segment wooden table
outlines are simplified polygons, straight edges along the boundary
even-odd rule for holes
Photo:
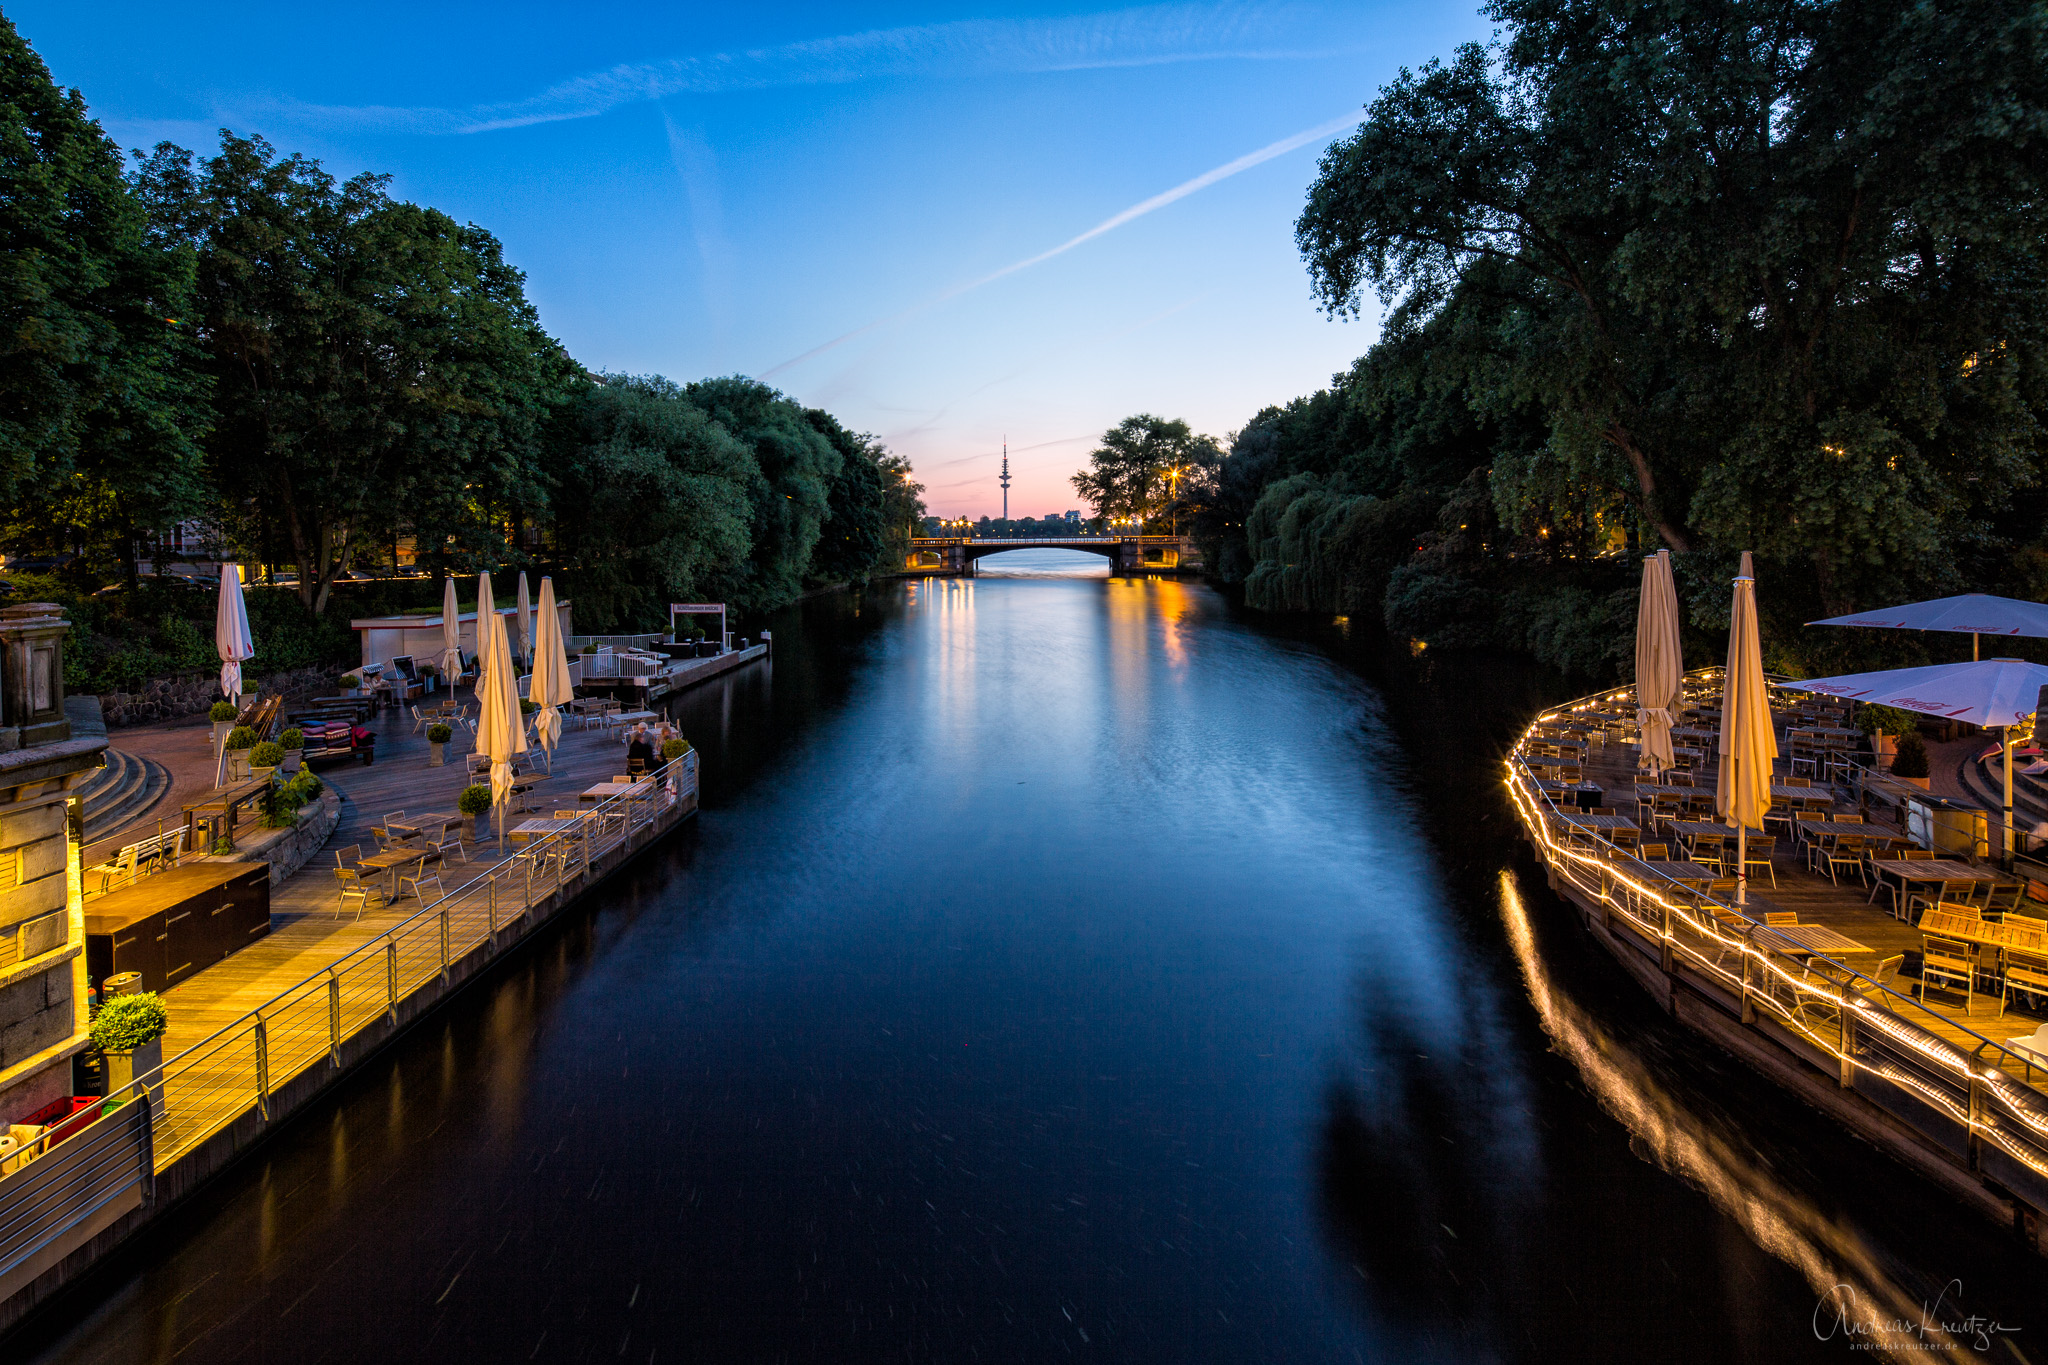
[[[608,717],[608,724],[615,728],[646,721],[657,721],[661,718],[657,712],[645,709],[626,712],[619,712]]]
[[[357,868],[387,875],[389,879],[390,893],[386,899],[395,901],[397,897],[397,883],[400,870],[416,863],[423,863],[429,856],[435,856],[432,849],[422,847],[418,849],[394,849],[362,857],[356,864]]]
[[[542,839],[554,834],[576,829],[584,822],[582,816],[560,819],[552,818],[540,818],[523,821],[506,832],[515,844],[522,844]]]
[[[1871,859],[1869,864],[1876,878],[1869,899],[1873,903],[1880,888],[1894,890],[1894,915],[1903,920],[1914,885],[1937,887],[1934,900],[1946,899],[1951,888],[1960,888],[1966,891],[1981,883],[2004,883],[2006,878],[1950,859],[1906,860]],[[1896,887],[1888,887],[1889,881],[1896,881]]]
[[[202,815],[217,811],[224,813],[225,835],[231,842],[240,807],[261,796],[271,785],[268,775],[261,779],[253,780],[225,790],[206,800],[189,804],[182,808],[186,818],[186,848],[196,854],[210,853],[212,849],[200,847],[197,836],[197,824]]]
[[[1977,944],[2035,954],[2048,953],[2048,934],[2030,925],[1986,921],[1936,905],[1924,912],[1919,928],[1923,933],[1964,940]]]
[[[623,783],[607,781],[595,784],[580,793],[579,800],[586,802],[600,802],[617,797],[648,799],[660,792],[659,784],[649,781]]]
[[[1689,861],[1647,860],[1642,865],[1670,880],[1689,886],[1704,886],[1724,876],[1715,868]]]
[[[1788,925],[1784,926],[1766,926],[1755,931],[1754,937],[1759,940],[1773,940],[1769,945],[1793,955],[1825,955],[1868,954],[1875,950],[1826,926],[1816,925]]]
[[[1719,736],[1719,730],[1692,726],[1675,727],[1671,732],[1673,739],[1718,740]]]
[[[409,832],[415,834],[444,834],[450,828],[461,826],[462,818],[458,813],[427,812],[419,815],[400,820],[386,822],[387,829]]]

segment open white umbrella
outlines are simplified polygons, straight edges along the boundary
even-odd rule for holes
[[[1719,744],[1720,761],[1716,797],[1716,810],[1738,830],[1737,905],[1746,904],[1746,836],[1748,828],[1760,827],[1770,804],[1773,765],[1778,753],[1760,653],[1760,639],[1753,579],[1739,576],[1734,583]]]
[[[551,577],[543,577],[540,582],[540,594],[536,649],[532,670],[529,699],[539,708],[535,724],[535,737],[551,759],[552,748],[558,743],[562,728],[561,718],[556,709],[569,701],[573,694]]]
[[[237,564],[222,563],[216,617],[216,646],[222,664],[220,679],[224,694],[231,700],[238,700],[242,690],[241,664],[255,655]]]
[[[1973,636],[1973,661],[1978,657],[1980,635],[2048,637],[2048,604],[1977,593],[1971,593],[1814,621],[1806,624],[1969,633]]]
[[[534,636],[531,601],[529,595],[527,576],[522,570],[518,576],[515,620],[517,624],[516,657],[525,662],[530,669],[533,656]]]
[[[451,692],[462,672],[461,660],[459,607],[452,575],[445,576],[441,619],[443,643],[439,666]]]
[[[1882,671],[1785,683],[1786,687],[1933,715],[2002,731],[2004,777],[2003,824],[2008,855],[2013,847],[2012,792],[2012,728],[2036,713],[2042,686],[2048,686],[2048,667],[2009,658]]]
[[[1682,663],[1677,602],[1668,551],[1659,551],[1655,556],[1646,556],[1639,605],[1635,657],[1641,765],[1653,773],[1660,773],[1675,763],[1670,732],[1674,724],[1673,710],[1682,685]]]
[[[493,806],[502,831],[502,811],[513,783],[512,758],[527,749],[507,631],[502,617],[493,609],[478,613],[480,672],[476,688],[480,706],[477,734],[477,751],[488,755]],[[490,602],[487,574],[482,601]]]

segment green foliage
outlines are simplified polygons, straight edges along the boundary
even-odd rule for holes
[[[285,750],[299,749],[303,747],[304,738],[303,731],[296,727],[285,729],[280,737],[280,744]]]
[[[274,741],[264,741],[255,745],[250,752],[250,764],[259,767],[275,767],[283,762],[284,752],[283,746]]]
[[[310,770],[302,769],[283,789],[289,799],[298,805],[303,805],[317,799],[325,788],[321,779]]]
[[[1146,518],[1148,530],[1162,532],[1167,528],[1151,524],[1168,517],[1173,487],[1191,473],[1212,468],[1223,458],[1214,438],[1195,434],[1185,421],[1164,419],[1148,413],[1130,416],[1102,435],[1102,444],[1090,454],[1090,468],[1071,477],[1072,484],[1083,499],[1092,504],[1099,519]]]
[[[226,740],[225,747],[231,751],[247,750],[253,748],[257,742],[256,730],[252,727],[243,725],[231,730]]]
[[[238,709],[234,704],[224,701],[213,703],[208,712],[210,721],[217,723],[222,723],[233,721],[238,714]]]
[[[428,728],[427,735],[430,743],[443,744],[449,743],[453,736],[452,728],[444,723],[435,723]]]
[[[663,742],[661,756],[664,761],[671,761],[689,752],[691,747],[686,739],[673,737]]]
[[[344,688],[353,689],[361,688],[361,680],[358,675],[350,674],[340,678],[339,685]]]
[[[190,303],[194,263],[190,252],[156,234],[122,181],[120,152],[89,117],[79,92],[59,90],[39,57],[0,15],[0,536],[53,548],[78,546],[127,563],[136,531],[190,515],[202,506],[198,438],[206,433],[205,379],[194,370]]]
[[[1867,735],[1886,734],[1896,738],[1916,731],[1920,718],[1914,713],[1896,708],[1870,704],[1859,707],[1856,719],[1858,727]]]
[[[803,409],[769,386],[740,376],[691,383],[683,390],[690,401],[752,452],[757,473],[748,483],[751,548],[744,565],[709,576],[710,600],[725,600],[741,611],[761,612],[795,601],[803,589],[805,574],[830,511],[830,491],[844,464],[839,449],[808,421]]]
[[[1929,776],[1929,757],[1925,742],[1917,731],[1908,731],[1898,737],[1896,751],[1891,771],[1896,776],[1903,778],[1925,778]]]
[[[458,811],[465,816],[476,817],[488,813],[492,805],[491,788],[486,784],[473,784],[464,788],[458,798]]]
[[[110,998],[94,1015],[90,1029],[90,1039],[93,1046],[103,1051],[131,1051],[161,1037],[168,1025],[168,1016],[161,997],[154,991]]]

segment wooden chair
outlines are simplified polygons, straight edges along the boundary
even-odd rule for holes
[[[1761,866],[1766,870],[1773,888],[1777,887],[1772,860],[1776,842],[1776,836],[1771,835],[1751,836],[1747,841],[1743,872],[1747,872],[1749,868]]]
[[[361,844],[353,844],[342,848],[335,850],[336,867],[352,867],[360,863],[361,853]]]
[[[439,874],[439,860],[424,860],[408,874],[401,875],[399,879],[400,895],[405,894],[408,888],[422,904],[426,904],[425,886],[430,883],[435,887],[437,899],[447,895]]]
[[[100,875],[100,892],[106,893],[115,881],[126,883],[134,878],[139,845],[131,844],[120,848],[114,858],[91,869]]]
[[[1881,960],[1869,975],[1869,984],[1856,988],[1864,994],[1875,994],[1879,988],[1889,987],[1896,979],[1904,961],[1904,954],[1896,954]]]
[[[414,703],[409,708],[414,720],[413,734],[417,734],[427,727],[436,722],[436,718],[429,716],[420,704]]]
[[[1798,922],[1797,912],[1781,911],[1764,913],[1763,921],[1767,927],[1798,927]]]
[[[444,863],[451,861],[458,860],[466,865],[470,860],[458,831],[449,831],[442,841],[430,845]]]
[[[1987,914],[2008,914],[2020,908],[2024,885],[2018,882],[2006,883],[1983,883],[1982,907]]]
[[[2029,997],[2029,1001],[2037,1010],[2043,1000],[2048,1000],[2048,955],[2008,951],[2001,983],[2000,1016],[2015,991]]]
[[[402,821],[406,815],[403,809],[386,813],[383,817],[383,823],[388,826],[396,822]]]
[[[377,840],[380,852],[389,852],[408,843],[415,836],[413,831],[398,831],[389,829],[384,825],[371,826],[373,837]]]
[[[1692,835],[1690,842],[1689,860],[1719,869],[1725,865],[1723,835]]]
[[[1669,848],[1666,843],[1658,842],[1641,844],[1637,856],[1646,861],[1669,861]]]
[[[1839,886],[1841,877],[1845,872],[1854,872],[1860,886],[1865,882],[1864,860],[1866,849],[1866,838],[1860,835],[1842,834],[1836,837],[1832,847],[1825,850],[1828,874],[1832,883]]]
[[[1924,942],[1920,987],[1920,1000],[1925,1005],[1925,992],[1931,984],[1942,989],[1956,989],[1957,982],[1965,998],[1965,1015],[1971,1013],[1974,991],[1975,960],[1971,945],[1967,942],[1927,935]]]
[[[356,916],[358,922],[371,897],[382,899],[381,893],[365,880],[357,868],[349,866],[337,866],[334,871],[340,889],[335,914],[336,919],[346,909],[348,900],[353,896],[359,901]]]

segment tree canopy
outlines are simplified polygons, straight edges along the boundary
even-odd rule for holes
[[[1090,468],[1074,474],[1070,481],[1082,498],[1094,506],[1096,517],[1106,520],[1125,518],[1155,521],[1168,515],[1182,480],[1197,476],[1220,461],[1221,451],[1213,438],[1195,433],[1185,421],[1137,413],[1103,434],[1101,445],[1090,454]]]

